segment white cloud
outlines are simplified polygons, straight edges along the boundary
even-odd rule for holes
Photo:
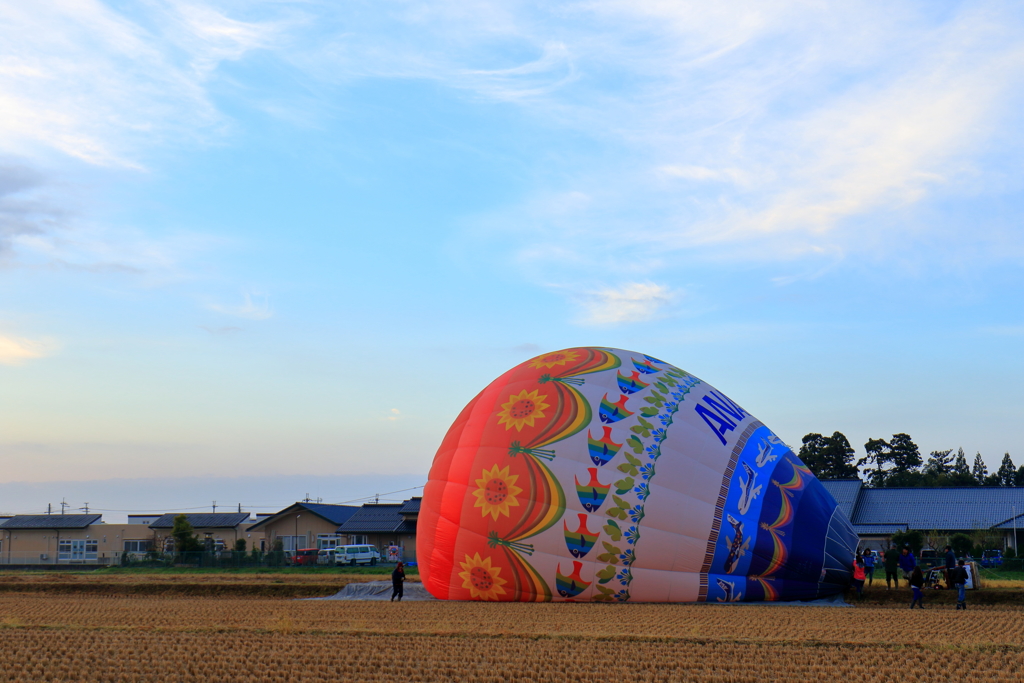
[[[235,317],[252,320],[265,320],[271,318],[274,314],[269,304],[269,297],[265,294],[245,292],[243,296],[243,304],[235,306],[228,306],[212,303],[206,307],[211,310]]]
[[[584,293],[580,299],[585,312],[576,322],[581,325],[594,326],[607,326],[648,321],[663,314],[664,310],[678,299],[679,294],[666,286],[648,282],[644,283],[634,282],[624,284],[617,288],[608,288]]]
[[[140,16],[130,17],[96,0],[38,0],[30,3],[0,3],[0,110],[0,145],[6,152],[31,157],[50,157],[54,151],[94,165],[141,168],[140,157],[155,144],[172,140],[198,140],[202,130],[224,122],[204,88],[217,64],[271,44],[281,27],[277,24],[232,20],[209,5],[169,1],[134,6]]]
[[[0,364],[14,366],[23,364],[29,360],[38,359],[52,354],[56,347],[55,343],[49,339],[42,339],[34,340],[18,337],[0,335]]]
[[[695,256],[765,262],[856,253],[903,259],[908,242],[936,228],[907,221],[880,220],[936,198],[969,197],[1017,175],[1017,170],[985,163],[995,144],[1019,151],[1024,140],[1013,120],[1024,90],[1024,16],[1008,5],[974,3],[955,8],[818,4],[787,0],[765,3],[637,2],[599,1],[541,6],[480,2],[471,11],[449,3],[392,5],[384,48],[367,36],[380,37],[379,26],[356,23],[328,49],[312,51],[334,78],[387,77],[430,79],[495,100],[513,101],[547,124],[573,129],[620,150],[606,157],[586,153],[576,168],[542,175],[546,183],[518,209],[533,226],[525,235],[519,218],[504,221],[521,238],[513,253],[519,261],[542,260],[557,252],[562,263],[578,263],[581,270],[601,266],[609,247],[621,242],[636,255],[656,243],[664,254],[683,250]],[[543,199],[573,193],[592,198],[592,208],[574,228],[566,225],[564,208]],[[953,226],[953,239],[941,241],[946,259],[961,259],[962,245],[979,239],[975,226]],[[1021,252],[988,248],[990,256]],[[621,216],[636,207],[633,221]]]

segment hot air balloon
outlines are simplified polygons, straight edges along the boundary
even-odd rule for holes
[[[731,398],[691,374],[651,356],[618,349],[581,347],[545,354],[518,365],[492,382],[462,410],[437,451],[424,493],[418,525],[417,550],[420,574],[427,590],[439,599],[498,601],[707,602],[809,600],[841,594],[849,583],[857,536],[836,502],[787,445]]]

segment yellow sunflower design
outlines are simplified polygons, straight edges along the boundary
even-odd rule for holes
[[[576,361],[580,356],[579,351],[569,351],[567,352],[557,352],[548,354],[531,360],[529,366],[538,369],[549,369],[558,366],[563,366],[568,362]]]
[[[473,557],[466,555],[466,561],[460,563],[463,570],[459,575],[463,580],[463,587],[470,591],[471,598],[476,599],[497,601],[499,597],[507,593],[502,587],[507,581],[499,576],[501,568],[492,566],[490,557],[482,559],[477,552]]]
[[[502,404],[502,410],[498,413],[499,419],[499,424],[504,424],[507,430],[514,427],[520,432],[524,426],[532,428],[536,419],[545,417],[544,410],[550,407],[545,401],[548,395],[538,395],[538,390],[528,391],[524,389],[517,395],[511,395],[506,403]]]
[[[510,516],[509,508],[519,506],[521,502],[515,497],[524,490],[515,485],[520,475],[511,475],[509,466],[499,469],[496,463],[490,470],[484,469],[482,473],[482,478],[475,480],[478,487],[473,493],[477,500],[474,507],[482,508],[481,513],[485,518],[489,513],[496,522],[499,515]]]

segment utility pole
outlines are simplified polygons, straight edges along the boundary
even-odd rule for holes
[[[89,513],[88,502],[85,502],[83,508],[80,508],[80,510],[84,511],[85,515]]]
[[[238,505],[238,512],[241,513],[242,511],[242,507],[240,503]]]
[[[51,515],[52,513],[52,504],[48,503],[48,508],[47,515]]]
[[[212,509],[213,513],[216,513],[216,509],[217,505],[216,504],[216,500],[213,500],[212,503]]]
[[[1013,513],[1014,531],[1014,547],[1015,555],[1018,555],[1017,534],[1017,518],[1015,504],[1012,508]]]
[[[60,504],[61,506],[61,515],[65,514],[65,509],[68,505],[64,499],[62,497],[62,500]]]
[[[378,493],[376,494],[375,495],[375,504],[379,504],[379,493]]]

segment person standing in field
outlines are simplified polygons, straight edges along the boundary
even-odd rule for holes
[[[864,551],[863,557],[865,573],[867,580],[869,586],[873,584],[873,575],[876,559],[875,555],[872,550],[869,548]]]
[[[916,604],[923,609],[923,595],[924,577],[920,567],[915,566],[910,575],[909,581],[912,592],[912,601],[910,606],[912,610]]]
[[[402,562],[398,562],[392,573],[393,593],[391,597],[391,601],[395,601],[396,595],[400,603],[404,593],[404,585],[405,577],[404,566]]]
[[[890,545],[889,549],[885,551],[884,558],[883,557],[886,576],[887,591],[890,587],[890,582],[894,583],[894,587],[898,589],[898,581],[897,572],[899,564],[900,556],[894,545]]]
[[[857,554],[854,561],[852,569],[853,583],[858,600],[862,599],[862,593],[865,580],[865,568],[864,561],[861,555]]]
[[[958,593],[956,610],[966,610],[966,586],[968,575],[968,571],[965,565],[965,560],[959,559],[959,565],[951,571],[953,584],[957,589]]]
[[[945,574],[947,589],[952,589],[954,585],[952,574],[957,565],[955,555],[951,547],[947,545],[945,549]]]
[[[909,580],[911,574],[913,570],[917,565],[916,558],[908,546],[905,546],[902,550],[899,559],[899,566],[903,573],[904,578]]]

